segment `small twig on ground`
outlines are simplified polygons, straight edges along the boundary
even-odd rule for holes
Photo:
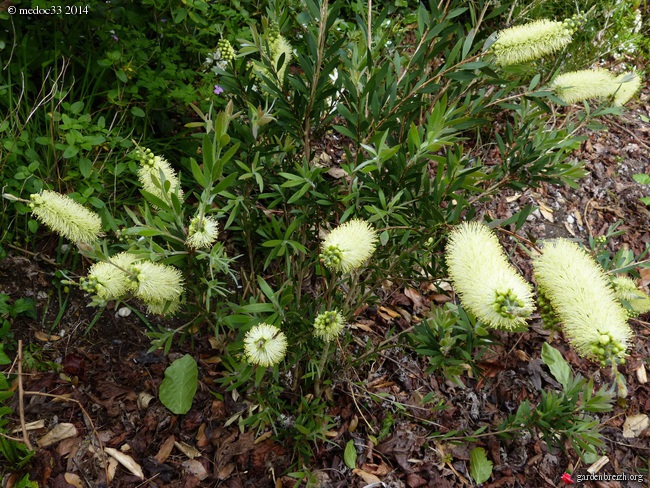
[[[624,131],[631,136],[640,144],[647,149],[650,149],[650,145],[647,144],[641,140],[638,136],[628,129],[620,125],[613,120],[609,119],[608,122],[609,122],[616,127]]]
[[[23,441],[29,450],[33,450],[31,443],[28,436],[26,427],[24,409],[24,394],[22,378],[22,340],[18,340],[18,360],[17,364],[18,372],[19,415],[21,428],[23,437]]]

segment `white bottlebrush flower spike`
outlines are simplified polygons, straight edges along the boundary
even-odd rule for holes
[[[149,302],[147,304],[147,309],[148,313],[159,315],[172,316],[176,314],[180,308],[180,300],[173,300],[171,301]]]
[[[82,243],[92,243],[99,239],[102,223],[100,216],[76,202],[69,197],[50,190],[45,190],[38,194],[32,194],[28,205],[32,213],[37,219],[62,236],[77,244]]]
[[[509,28],[501,31],[497,35],[497,39],[491,47],[491,51],[495,56],[497,63],[502,66],[506,66],[534,60],[557,51],[568,45],[572,39],[572,28],[565,22],[560,22],[543,19],[526,24]]]
[[[446,249],[446,261],[455,290],[459,295],[464,306],[486,325],[494,328],[513,329],[525,325],[525,318],[531,314],[534,308],[531,286],[522,278],[508,261],[496,236],[486,225],[476,222],[459,224],[451,233]]]
[[[543,254],[534,260],[534,271],[537,282],[543,289],[563,325],[565,335],[577,352],[582,356],[600,361],[603,366],[615,359],[621,363],[633,334],[627,322],[626,312],[617,301],[609,280],[600,266],[583,250],[576,244],[564,239],[558,239],[544,244]]]
[[[132,283],[132,287],[135,296],[148,304],[151,303],[155,304],[161,302],[178,300],[183,291],[183,278],[181,272],[175,267],[149,261],[141,261],[131,265],[127,270],[131,273]]]
[[[138,170],[138,178],[144,190],[156,196],[164,201],[169,201],[169,194],[178,192],[179,201],[183,199],[183,192],[180,187],[180,183],[174,170],[166,160],[159,156],[154,156],[150,149],[142,148],[138,148],[139,157],[141,166]],[[162,188],[164,184],[161,180],[161,171],[165,181],[169,183],[169,192],[165,193]]]
[[[636,93],[641,88],[642,80],[640,76],[636,73],[623,73],[617,77],[615,81],[620,84],[617,88],[615,93],[613,102],[615,106],[621,106],[628,102]]]
[[[342,331],[346,325],[345,319],[341,313],[337,311],[329,311],[319,314],[316,318],[314,324],[314,335],[323,339],[324,341],[329,342],[338,336]]]
[[[98,296],[101,299],[107,301],[122,298],[131,287],[132,283],[129,277],[127,270],[129,266],[138,260],[137,256],[124,252],[122,252],[110,258],[110,262],[106,261],[95,263],[90,269],[88,275],[82,283],[83,289]]]
[[[377,240],[376,232],[368,222],[360,219],[352,219],[332,230],[322,243],[320,256],[326,267],[346,272],[359,267],[374,253]]]
[[[246,333],[244,341],[244,349],[247,359],[250,363],[262,366],[272,366],[280,362],[285,357],[287,346],[287,340],[285,335],[279,328],[265,323],[261,323]]]
[[[598,98],[605,98],[611,96],[621,85],[616,79],[607,69],[600,69],[584,70],[564,73],[558,76],[551,82],[550,87],[557,97],[567,103],[574,103],[589,99]]]
[[[188,236],[186,240],[186,244],[193,249],[202,249],[211,247],[218,237],[218,223],[214,218],[203,215],[194,217],[190,222],[188,230]]]

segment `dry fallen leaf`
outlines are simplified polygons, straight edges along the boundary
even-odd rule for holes
[[[42,419],[37,421],[33,421],[33,422],[26,423],[25,428],[28,431],[37,430],[45,428],[45,423]],[[16,433],[21,431],[23,429],[19,427],[13,430],[12,433]]]
[[[191,446],[183,442],[182,443],[176,442],[174,442],[174,445],[184,454],[189,458],[192,459],[201,456],[201,452],[198,451],[198,450]]]
[[[540,202],[539,204],[539,208],[540,212],[545,219],[553,223],[554,219],[553,210],[544,204]]]
[[[171,453],[175,444],[175,438],[173,434],[164,441],[155,457],[156,461],[162,464],[165,462]]]
[[[375,483],[381,483],[381,479],[376,476],[370,473],[364,471],[358,468],[354,468],[356,469],[353,469],[353,473],[362,478],[364,482],[368,484]]]
[[[204,480],[209,475],[203,464],[196,460],[190,459],[191,460],[184,461],[181,465],[184,469],[195,477],[200,481]]]
[[[140,410],[146,410],[148,407],[150,403],[155,397],[152,395],[146,392],[141,392],[138,396],[137,401],[137,405]]]
[[[133,458],[113,448],[105,447],[104,450],[107,454],[116,460],[134,475],[144,480],[144,475],[141,466],[133,460]]]
[[[627,417],[623,426],[623,436],[626,438],[634,438],[639,436],[641,432],[650,427],[650,418],[645,414],[636,414],[638,415],[629,416]]]
[[[61,336],[55,335],[46,334],[46,333],[40,331],[36,331],[34,335],[37,340],[44,342],[53,342],[57,341],[61,339]]]
[[[83,488],[83,484],[81,479],[77,474],[71,473],[65,473],[64,476],[65,481],[69,484],[74,486],[78,488]]]
[[[59,442],[64,439],[77,436],[77,429],[73,424],[69,423],[60,423],[54,427],[51,431],[44,435],[41,439],[37,440],[37,444],[41,447],[46,447]]]

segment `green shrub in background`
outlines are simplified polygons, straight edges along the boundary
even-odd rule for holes
[[[556,76],[547,59],[525,65],[497,62],[503,49],[489,27],[508,7],[490,10],[488,4],[459,2],[417,8],[411,24],[386,14],[360,10],[356,21],[339,17],[342,4],[311,1],[287,14],[282,2],[271,3],[262,22],[249,26],[210,23],[226,7],[195,1],[179,6],[144,1],[132,12],[118,1],[101,7],[109,26],[122,26],[96,35],[102,59],[84,71],[92,89],[79,89],[77,103],[63,102],[64,92],[49,100],[63,123],[51,128],[24,185],[10,171],[7,190],[18,214],[31,209],[16,197],[39,192],[47,182],[39,171],[65,170],[73,179],[59,186],[77,189],[74,199],[102,210],[106,240],[80,246],[82,253],[97,262],[80,284],[101,307],[111,300],[137,300],[153,314],[176,315],[185,322],[179,328],[152,330],[152,346],[171,350],[175,336],[209,330],[222,344],[224,375],[219,382],[229,394],[246,395],[252,407],[227,421],[258,430],[275,427],[277,418],[291,419],[281,435],[293,438],[300,459],[311,457],[313,442],[324,439],[329,427],[328,404],[339,381],[350,381],[350,367],[363,371],[382,349],[353,342],[344,325],[353,321],[359,308],[382,299],[383,287],[437,281],[445,276],[444,242],[451,227],[476,217],[476,205],[504,188],[525,189],[547,182],[574,185],[585,172],[581,163],[569,157],[582,140],[582,127],[596,127],[595,117],[622,112],[616,107],[587,105],[562,113],[555,108],[564,104],[549,84]],[[484,317],[453,305],[435,312],[408,337],[414,347],[457,384],[493,340]],[[536,426],[559,411],[566,425],[589,410],[575,407],[593,388],[577,378],[564,395],[549,395],[536,414],[522,410]],[[533,306],[505,289],[495,287],[488,298],[494,313],[524,320]],[[16,133],[27,151],[37,141],[13,81],[7,91]],[[186,412],[195,388],[174,389],[174,377],[194,377],[195,362],[187,360],[189,375],[178,365],[160,398]],[[528,206],[510,219],[490,225],[520,227],[534,208]],[[21,174],[22,155],[13,151],[1,162]],[[148,139],[133,150],[131,160],[122,157],[135,135]],[[569,49],[568,40],[534,57]],[[183,129],[163,129],[174,118],[187,123]],[[126,190],[115,181],[123,172],[133,188]],[[501,164],[486,165],[487,153],[497,153]],[[140,36],[137,25],[150,27],[155,36]],[[126,43],[130,49],[107,49],[110,43]],[[115,179],[110,198],[102,182]],[[83,176],[92,191],[75,188]],[[590,423],[582,441],[596,438]],[[536,36],[524,25],[527,46]],[[52,121],[39,112],[42,128]],[[106,132],[109,113],[117,122]],[[331,147],[345,154],[333,160]],[[59,232],[54,220],[40,219]],[[83,162],[95,150],[97,161]],[[561,20],[551,26],[566,30]],[[224,40],[234,46],[234,59]]]

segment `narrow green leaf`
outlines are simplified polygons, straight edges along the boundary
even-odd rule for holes
[[[349,440],[345,447],[344,456],[344,461],[347,466],[351,469],[356,469],[357,454],[354,442],[353,440]]]
[[[541,354],[543,362],[548,366],[555,379],[566,389],[568,384],[570,383],[573,375],[570,366],[559,351],[551,346],[547,343],[544,343],[542,349],[542,354]]]
[[[186,355],[181,358],[173,362],[164,372],[164,378],[160,386],[159,393],[159,399],[173,414],[184,414],[188,412],[192,405],[192,401],[196,392],[198,383],[198,369],[196,361],[190,355]]]
[[[487,457],[484,449],[479,447],[472,449],[470,456],[470,473],[472,477],[477,484],[483,483],[489,479],[492,473],[493,464]]]

